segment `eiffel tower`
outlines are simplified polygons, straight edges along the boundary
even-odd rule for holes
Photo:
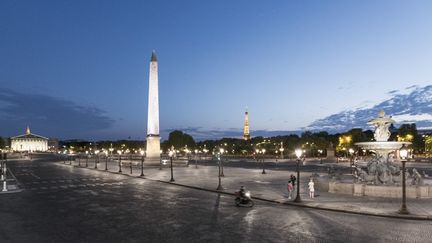
[[[245,140],[249,140],[250,138],[249,126],[248,117],[248,111],[246,111],[245,114],[245,119],[243,133],[243,139]]]

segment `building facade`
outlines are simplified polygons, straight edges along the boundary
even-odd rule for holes
[[[24,152],[24,151],[31,152],[39,151],[43,152],[48,150],[48,138],[39,135],[33,134],[30,131],[29,127],[27,127],[25,134],[17,136],[11,138],[11,148],[13,151]]]

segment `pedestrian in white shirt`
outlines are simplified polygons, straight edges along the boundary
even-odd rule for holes
[[[309,192],[309,194],[310,198],[314,198],[314,185],[313,178],[310,178],[310,180],[308,184]]]

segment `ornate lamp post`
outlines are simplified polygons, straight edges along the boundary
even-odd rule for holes
[[[322,164],[322,155],[323,151],[324,150],[320,149],[318,151],[320,159],[320,164]]]
[[[107,162],[108,164],[108,151],[105,151],[105,157],[106,155],[105,164],[105,171],[108,171]]]
[[[301,149],[297,149],[296,148],[295,153],[297,157],[297,193],[296,197],[294,201],[295,202],[299,203],[303,201],[301,200],[300,195],[300,159],[302,155],[303,151]]]
[[[88,165],[88,153],[90,152],[87,151],[85,152],[86,156],[86,161],[85,166],[87,169]]]
[[[281,142],[280,149],[279,150],[281,154],[281,159],[284,159],[284,154],[283,153],[284,151],[283,142]]]
[[[216,154],[218,162],[218,186],[216,190],[223,190],[223,187],[221,185],[221,166],[222,160],[221,156],[224,150],[223,149],[222,147],[219,152],[219,153]]]
[[[122,153],[119,149],[117,152],[119,155],[119,163],[118,161],[119,171],[117,172],[122,173],[122,169],[121,156]]]
[[[198,154],[198,150],[196,148],[194,152],[195,152],[195,168],[197,169],[198,168],[197,165]]]
[[[95,160],[95,167],[93,168],[97,169],[97,165],[99,162],[99,157],[98,153],[99,155],[99,150],[96,150],[95,153],[95,157],[96,155]]]
[[[171,177],[170,182],[174,182],[175,181],[173,175],[173,157],[174,153],[173,150],[170,150],[169,153],[170,161]]]
[[[409,214],[409,212],[406,205],[406,178],[405,167],[406,159],[408,156],[408,150],[405,145],[404,143],[402,147],[399,151],[399,154],[401,159],[402,165],[402,204],[400,210],[397,212],[400,214]]]
[[[267,150],[263,149],[261,150],[262,156],[262,174],[266,174],[265,168],[264,164],[265,166],[264,159],[265,161],[264,156],[264,155],[266,151]]]
[[[221,168],[220,176],[223,177],[224,177],[224,169],[223,165],[222,154],[226,153],[224,152],[226,151],[222,148],[220,148],[220,155],[219,159],[220,163],[220,170]]]
[[[143,177],[144,175],[143,171],[144,161],[144,151],[142,150],[140,151],[141,157],[141,172],[140,176]]]
[[[348,151],[350,155],[350,162],[351,174],[354,174],[353,165],[354,167],[354,159],[353,157],[354,153],[354,149],[350,148]]]

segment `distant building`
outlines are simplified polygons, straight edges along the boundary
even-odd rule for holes
[[[245,114],[245,119],[243,133],[243,139],[245,140],[249,140],[250,138],[249,126],[248,119],[248,111],[246,111]]]
[[[11,149],[14,151],[26,151],[30,152],[39,151],[47,151],[48,149],[48,138],[38,135],[30,133],[30,129],[31,128],[27,127],[25,134],[17,136],[11,138]]]
[[[57,151],[59,147],[59,140],[55,138],[50,138],[48,141],[48,149],[51,151]]]

